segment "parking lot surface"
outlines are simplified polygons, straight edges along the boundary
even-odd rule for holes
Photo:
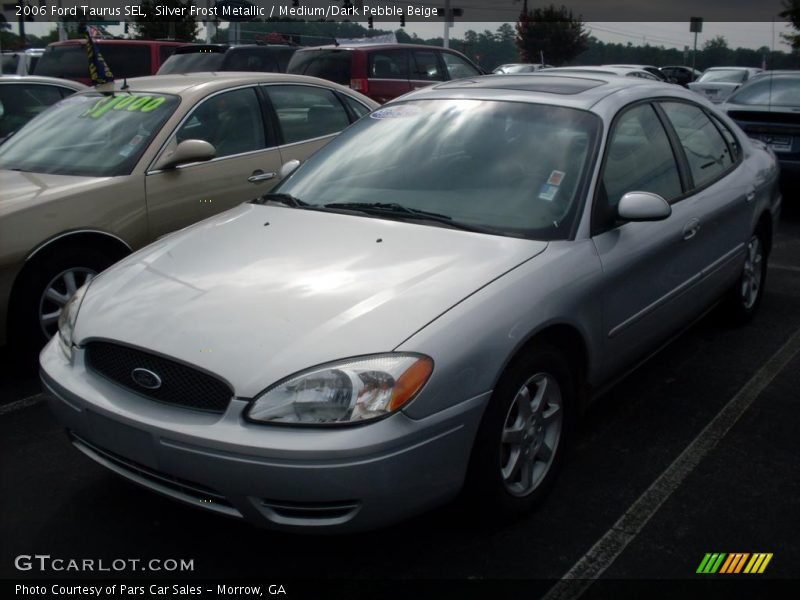
[[[0,378],[0,483],[0,577],[82,577],[81,573],[25,573],[14,569],[14,556],[26,554],[113,559],[122,557],[194,559],[194,571],[180,577],[259,577],[385,579],[558,579],[567,574],[615,579],[692,579],[706,552],[774,554],[761,579],[792,579],[800,577],[800,509],[800,450],[797,443],[800,419],[800,212],[789,197],[770,261],[766,292],[759,314],[748,326],[732,327],[714,311],[596,401],[583,419],[564,470],[550,496],[538,510],[518,522],[492,527],[449,506],[382,531],[346,536],[298,536],[273,533],[171,501],[123,481],[74,450],[49,413],[35,377],[23,376],[5,366]],[[550,597],[575,598],[586,590],[556,587]],[[151,577],[154,573],[133,571],[117,575]]]

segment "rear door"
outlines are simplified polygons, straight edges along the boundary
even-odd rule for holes
[[[184,165],[173,169],[150,171],[145,179],[150,233],[154,238],[264,194],[275,185],[281,164],[281,156],[277,146],[275,132],[269,119],[264,118],[265,111],[255,85],[217,93],[201,101],[187,116],[177,128],[163,150],[162,154],[186,139],[202,139],[212,144],[216,150],[216,157],[212,160]]]
[[[425,49],[415,49],[411,51],[410,64],[410,85],[412,89],[419,89],[447,79],[445,72],[443,60],[441,61],[438,50],[433,49],[429,50]]]
[[[282,162],[296,159],[304,162],[314,151],[325,145],[351,122],[351,116],[337,95],[329,89],[319,86],[299,84],[271,84],[262,86],[262,91],[266,93],[274,120]]]
[[[742,162],[740,149],[735,136],[723,123],[694,103],[678,100],[658,102],[674,132],[680,145],[678,151],[685,156],[691,193],[683,203],[693,208],[697,234],[691,242],[684,245],[689,260],[695,263],[701,278],[695,292],[697,297],[710,301],[723,292],[740,273],[745,243],[749,237],[757,191],[755,185],[757,178]]]
[[[411,90],[411,84],[409,80],[409,52],[404,49],[392,49],[390,50],[375,50],[367,52],[367,60],[368,90],[369,96],[379,103],[385,103]]]

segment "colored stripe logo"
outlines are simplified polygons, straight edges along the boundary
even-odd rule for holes
[[[762,574],[773,557],[773,553],[706,553],[696,571],[699,574],[737,574],[741,573],[750,574]]]

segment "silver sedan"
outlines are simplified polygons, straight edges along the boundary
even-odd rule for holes
[[[161,239],[101,274],[75,294],[62,314],[59,332],[41,354],[42,379],[52,394],[50,405],[80,451],[123,477],[186,503],[274,528],[321,531],[351,531],[384,525],[446,502],[461,493],[481,517],[521,514],[542,499],[555,480],[577,416],[594,393],[647,356],[720,300],[735,322],[752,318],[763,296],[767,259],[780,208],[775,155],[702,98],[675,85],[601,75],[542,75],[497,75],[444,83],[405,96],[365,116],[300,166],[284,164],[285,180],[270,194]]]

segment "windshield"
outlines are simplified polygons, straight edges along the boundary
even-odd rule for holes
[[[773,77],[767,76],[756,80],[744,86],[728,100],[731,104],[758,105],[800,106],[800,76],[786,77]]]
[[[745,70],[739,69],[719,69],[721,70],[706,71],[698,80],[698,82],[706,83],[713,82],[736,83],[741,83],[745,80],[747,73]]]
[[[178,74],[199,72],[214,71],[219,70],[224,58],[224,53],[218,52],[197,52],[195,53],[188,53],[174,54],[165,61],[158,70],[157,74],[161,75],[168,74]]]
[[[591,113],[562,107],[498,101],[458,100],[431,100],[392,104],[363,118],[314,155],[276,190],[314,207],[329,205],[344,209],[349,204],[358,211],[370,204],[383,204],[381,211],[368,213],[374,216],[389,211],[402,220],[404,208],[432,213],[458,225],[505,235],[547,240],[568,238],[579,213],[583,177],[592,158],[600,119]],[[426,223],[418,214],[416,222]]]
[[[116,176],[130,173],[144,150],[180,102],[177,96],[147,93],[117,93],[113,95],[94,92],[72,96],[55,105],[31,121],[0,147],[0,168],[30,172],[87,176]]]

